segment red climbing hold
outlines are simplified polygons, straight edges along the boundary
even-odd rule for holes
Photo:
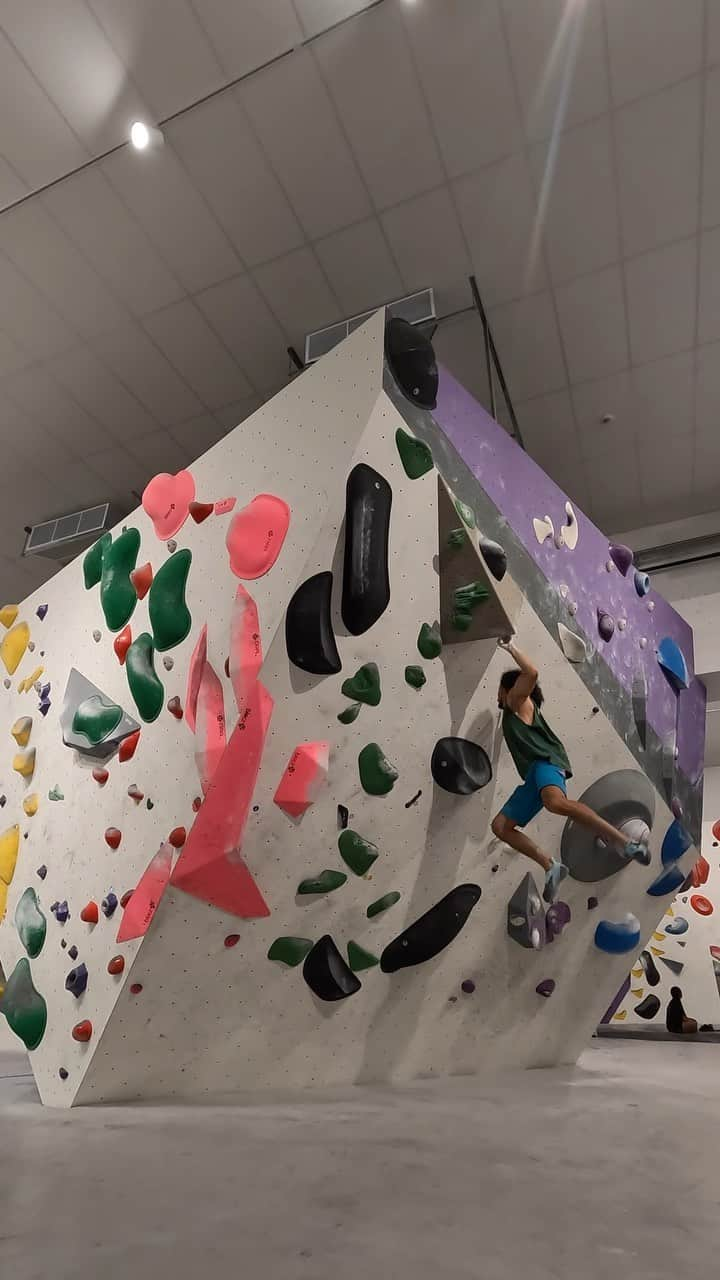
[[[691,870],[690,877],[691,884],[693,888],[699,888],[706,883],[709,877],[710,870],[710,866],[705,857],[701,855],[696,862]]]
[[[203,522],[213,513],[215,508],[213,503],[203,503],[196,501],[189,502],[189,511],[192,518],[197,525]]]
[[[226,936],[224,940],[224,946],[227,948],[231,948],[237,945],[240,939],[240,935],[236,933],[233,933]]]
[[[132,643],[132,635],[129,623],[116,637],[113,643],[113,647],[116,655],[121,665],[124,665],[127,653]]]
[[[172,830],[168,837],[168,841],[174,848],[179,849],[184,845],[186,838],[186,829],[182,826],[178,826]]]
[[[101,768],[96,768],[92,770],[92,777],[100,786],[104,786],[110,776],[108,770]]]
[[[114,976],[122,974],[125,966],[125,958],[121,955],[117,955],[110,960],[107,967],[108,973]]]
[[[135,995],[141,993],[143,989],[143,985],[140,983],[133,983],[130,987],[131,994]]]
[[[74,1026],[72,1030],[72,1038],[79,1042],[86,1043],[91,1039],[93,1031],[92,1022],[89,1020],[83,1020]]]
[[[697,894],[691,896],[690,903],[693,909],[702,916],[708,916],[712,914],[714,909],[712,904],[708,898],[703,895]]]
[[[105,838],[106,842],[113,850],[117,850],[121,842],[122,836],[120,830],[114,827],[108,827],[105,832]]]
[[[128,788],[127,794],[131,798],[138,804],[144,799],[144,795],[137,786],[137,785],[133,783]]]
[[[179,698],[177,695],[170,699],[167,704],[167,708],[174,717],[180,721],[183,717],[183,709]]]
[[[132,583],[135,588],[138,600],[143,600],[151,585],[153,578],[153,572],[151,564],[148,561],[146,564],[132,571],[129,576]]]
[[[137,730],[122,741],[119,748],[118,757],[120,762],[125,762],[131,759],[134,755],[138,745],[141,731]]]
[[[82,910],[80,914],[80,918],[83,922],[91,924],[97,924],[99,919],[99,910],[96,902],[91,900]]]
[[[133,894],[134,890],[131,889],[125,892],[122,896],[120,900],[120,905],[122,909],[125,909]]]

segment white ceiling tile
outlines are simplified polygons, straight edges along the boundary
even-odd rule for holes
[[[565,389],[514,405],[526,450],[542,465],[564,451],[577,449],[579,438],[575,423],[573,406],[569,391]]]
[[[89,4],[149,105],[157,122],[219,87],[227,79],[188,0],[89,0]]]
[[[239,271],[241,265],[236,253],[200,193],[187,174],[170,144],[166,143],[160,150],[138,153],[127,147],[102,161],[102,168],[121,198],[137,218],[158,250],[186,289],[193,293]]]
[[[720,420],[720,342],[698,348],[696,355],[696,422],[698,435],[712,434],[719,440],[718,424]]]
[[[244,82],[237,91],[239,97],[307,235],[314,239],[359,220],[372,212],[371,202],[312,53],[306,50],[300,50]]]
[[[36,470],[51,474],[55,466],[66,462],[69,456],[75,456],[59,435],[48,431],[41,421],[21,407],[23,395],[23,384],[15,382],[24,375],[12,375],[0,383],[0,417],[2,422],[3,442],[9,442],[15,451],[14,456],[20,456],[29,466],[27,473],[32,482],[25,487],[25,495],[33,488]]]
[[[496,0],[446,0],[443,4],[427,3],[404,6],[405,23],[432,116],[447,172],[454,177],[495,161],[519,149],[523,142],[522,127],[513,90],[510,63]]]
[[[228,3],[228,0],[193,0],[193,8],[208,34],[217,57],[229,78],[237,78],[261,66],[303,42],[303,34],[291,0],[242,0],[242,4]]]
[[[614,101],[618,104],[644,96],[691,75],[699,70],[702,64],[703,20],[703,0],[631,0],[605,0],[607,21],[611,82]]]
[[[18,344],[9,334],[0,329],[0,377],[26,367],[32,360],[31,355]]]
[[[195,461],[216,444],[225,435],[225,431],[213,414],[204,414],[173,427],[171,433],[186,454],[189,461]]]
[[[556,294],[559,322],[571,381],[596,378],[618,371],[628,364],[629,356],[621,267],[613,266],[558,287]]]
[[[121,322],[127,313],[104,283],[37,200],[31,200],[5,214],[0,218],[0,247],[15,264],[71,323],[82,336],[90,337]]]
[[[263,392],[277,388],[288,375],[287,337],[250,276],[239,276],[215,286],[196,296],[195,301],[235,358],[252,385]]]
[[[541,225],[551,274],[556,282],[561,283],[616,262],[619,256],[618,214],[609,119],[607,116],[565,131],[552,147],[542,142],[533,147],[530,158],[538,195]]]
[[[720,63],[720,0],[707,0],[708,8],[707,40],[706,51],[706,56],[708,63]]]
[[[158,309],[183,296],[184,291],[139,224],[133,217],[99,168],[93,167],[72,176],[50,189],[41,199],[46,209],[100,275],[134,314],[139,315]]]
[[[293,344],[302,350],[305,335],[310,331],[332,324],[343,318],[342,309],[329,287],[313,252],[306,247],[255,270],[253,274],[256,282]]]
[[[309,38],[348,18],[361,12],[376,2],[376,0],[295,0],[296,9],[305,34]]]
[[[675,498],[680,494],[689,494],[693,486],[694,443],[692,437],[667,434],[653,447],[640,445],[640,486],[643,499],[647,504]]]
[[[700,288],[698,313],[698,336],[700,343],[720,339],[720,226],[704,233],[700,236]]]
[[[473,310],[441,323],[435,333],[433,343],[437,361],[443,366],[490,412],[490,398],[484,351],[483,329],[477,312]],[[501,417],[500,405],[502,398],[498,387],[496,413]]]
[[[98,454],[93,455],[91,461],[92,470],[104,481],[108,497],[123,498],[130,502],[133,498],[133,490],[140,494],[146,477],[146,469],[137,459],[120,446],[114,446]]]
[[[400,16],[394,5],[381,4],[351,24],[338,28],[317,40],[314,49],[339,109],[343,123],[377,207],[387,207],[437,185],[442,181],[443,171],[417,77],[410,59]]]
[[[47,363],[47,369],[77,403],[117,440],[121,442],[152,432],[158,425],[146,408],[101,361],[89,347],[83,345]],[[97,449],[104,447],[102,441],[98,440]]]
[[[473,174],[457,180],[454,185],[458,209],[484,302],[491,306],[543,288],[547,282],[540,240],[535,234],[537,215],[535,195],[525,155],[517,154]]]
[[[630,370],[625,370],[609,376],[581,383],[572,388],[572,396],[582,449],[588,460],[613,454],[622,459],[627,449],[635,447],[635,396]],[[607,415],[612,415],[613,421],[607,423],[602,420]]]
[[[178,374],[140,325],[128,323],[111,332],[101,335],[93,345],[102,359],[114,372],[121,381],[145,406],[158,422],[168,425],[187,419],[202,412],[203,404]]]
[[[658,361],[637,366],[631,371],[635,395],[635,418],[636,432],[641,449],[651,449],[671,437],[685,438],[694,431],[694,414],[695,352],[687,351]]]
[[[379,221],[375,218],[341,231],[315,244],[315,249],[333,289],[348,317],[397,298],[403,291],[402,281],[389,249]]]
[[[526,132],[531,139],[541,138],[567,126],[603,113],[608,108],[608,87],[601,5],[597,3],[570,4],[565,0],[501,0],[516,78],[524,112]]]
[[[697,226],[700,152],[701,86],[699,77],[675,86],[619,110],[616,114],[616,132],[619,192],[624,251],[629,256],[693,233]]]
[[[519,402],[566,386],[566,376],[556,318],[550,294],[546,292],[515,301],[493,309],[488,316],[501,364],[513,399]],[[480,350],[477,358],[483,359]]]
[[[107,482],[95,472],[89,464],[81,460],[74,460],[53,469],[53,483],[56,499],[69,512],[77,510],[103,502],[107,497]]]
[[[694,491],[701,495],[714,494],[714,502],[711,509],[717,509],[717,496],[720,489],[720,434],[715,430],[710,433],[698,433],[694,442]]]
[[[639,468],[636,449],[634,443],[623,451],[620,456],[614,451],[596,455],[587,467],[587,473],[595,517],[600,528],[607,532],[628,527],[627,520],[631,515],[634,529],[644,524],[643,499],[641,495]]]
[[[408,292],[427,287],[434,287],[439,315],[472,302],[467,281],[472,269],[458,217],[448,188],[445,186],[402,204],[380,216]]]
[[[160,348],[207,408],[212,410],[252,392],[251,387],[240,368],[197,307],[187,299],[144,319],[144,325]]]
[[[705,119],[703,163],[702,226],[711,227],[720,225],[720,67],[708,73],[706,83]]]
[[[634,259],[625,265],[625,272],[632,358],[635,363],[656,359],[691,347],[694,341],[696,311],[697,240],[692,239],[662,248]]]
[[[20,199],[28,193],[29,189],[28,185],[2,156],[0,156],[0,209],[4,209],[9,205]]]
[[[132,442],[130,451],[138,460],[141,465],[142,479],[146,480],[159,472],[174,473],[185,466],[187,452],[167,430],[161,430]]]
[[[0,31],[0,152],[31,189],[44,185],[87,161],[88,152],[48,98],[5,36]]]
[[[20,345],[39,359],[56,354],[73,346],[77,340],[77,335],[70,325],[66,323],[44,297],[0,251],[0,296],[4,301],[2,320],[4,330],[16,339]]]
[[[242,106],[232,93],[224,93],[180,117],[166,131],[192,179],[213,211],[244,263],[254,265],[280,255],[302,244],[304,236],[287,198],[251,130]]]
[[[50,434],[63,442],[66,451],[78,457],[82,457],[100,450],[108,444],[106,429],[84,408],[43,368],[35,367],[12,375],[4,380],[4,389],[9,397],[27,414]]]

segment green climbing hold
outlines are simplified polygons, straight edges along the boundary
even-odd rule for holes
[[[458,499],[454,499],[454,505],[457,512],[467,527],[471,529],[476,529],[476,521],[474,513],[471,508]]]
[[[22,895],[17,903],[14,920],[16,928],[22,943],[29,956],[34,959],[41,953],[44,944],[47,930],[46,918],[39,906],[37,895],[33,888],[27,888]]]
[[[465,544],[467,540],[467,535],[465,529],[461,527],[453,530],[449,533],[447,540],[448,546],[453,549],[461,549]]]
[[[421,689],[426,684],[426,677],[422,668],[414,665],[405,666],[405,679],[406,683],[417,690]]]
[[[395,436],[396,444],[404,470],[409,478],[414,480],[421,477],[433,468],[433,458],[430,448],[423,442],[411,436],[401,428],[397,428]]]
[[[101,742],[117,728],[123,716],[122,708],[98,694],[85,699],[77,706],[72,723],[72,733],[84,736],[89,744],[94,746]]]
[[[269,960],[281,962],[291,967],[297,967],[305,958],[314,945],[311,939],[289,936],[283,936],[276,939],[272,944],[267,954]]]
[[[437,623],[430,624],[424,623],[421,627],[418,638],[417,646],[421,656],[428,660],[432,660],[438,657],[442,650],[442,641],[439,624]]]
[[[88,550],[83,561],[83,571],[85,588],[90,589],[98,584],[102,579],[103,561],[105,550],[112,544],[112,535],[108,532],[100,537]]]
[[[378,667],[373,661],[360,667],[354,676],[344,681],[341,690],[343,695],[373,707],[378,706],[381,700],[381,687]]]
[[[124,531],[103,550],[100,599],[107,626],[111,631],[118,632],[128,623],[137,602],[137,592],[129,576],[135,568],[141,540],[139,530],[132,528]]]
[[[369,905],[366,912],[367,918],[372,918],[382,913],[394,905],[400,900],[401,894],[397,891],[391,891]]]
[[[184,549],[175,553],[163,564],[154,577],[149,591],[148,606],[155,647],[158,651],[163,652],[182,642],[190,632],[192,619],[185,602],[185,589],[192,559],[192,551]]]
[[[340,832],[338,839],[338,846],[340,855],[356,876],[364,876],[379,856],[379,851],[376,846],[362,837],[354,831],[348,828]]]
[[[57,784],[48,791],[48,800],[59,802],[64,800],[64,795],[59,786]]]
[[[347,882],[347,877],[344,873],[326,869],[319,876],[302,880],[297,889],[298,895],[324,894],[336,890]]]
[[[155,671],[153,662],[154,648],[152,637],[147,633],[142,633],[131,645],[127,652],[125,666],[130,690],[141,718],[148,723],[158,718],[164,702],[164,693],[163,686]]]
[[[488,600],[489,593],[486,587],[481,582],[473,582],[457,589],[454,593],[454,604],[452,618],[453,627],[457,630],[466,631],[471,627],[473,613],[478,605]]]
[[[29,962],[24,956],[17,963],[6,983],[5,989],[0,1000],[0,1012],[4,1013],[11,1030],[22,1040],[27,1050],[31,1051],[38,1047],[43,1038],[47,1023],[47,1007],[44,998],[34,987]]]
[[[397,770],[392,766],[376,743],[370,743],[361,750],[358,761],[361,785],[368,794],[382,796],[389,794],[399,776]]]
[[[355,942],[350,940],[347,945],[348,963],[351,970],[355,973],[363,971],[374,967],[379,964],[379,958]]]
[[[361,702],[356,702],[338,715],[337,717],[338,721],[345,725],[348,725],[354,722],[357,718],[361,709]]]

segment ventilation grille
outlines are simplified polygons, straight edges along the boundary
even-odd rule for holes
[[[323,329],[307,334],[305,341],[305,364],[310,365],[326,354],[375,314],[375,308]],[[389,317],[399,317],[414,325],[436,320],[434,290],[426,289],[387,304],[386,310]]]
[[[111,504],[104,503],[97,506],[70,514],[33,526],[27,536],[22,555],[38,555],[55,559],[69,560],[87,546],[94,542],[100,534],[115,523],[115,516],[111,510]]]

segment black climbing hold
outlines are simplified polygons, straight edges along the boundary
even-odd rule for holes
[[[338,827],[342,830],[347,829],[349,820],[349,811],[345,805],[338,804],[337,809]]]
[[[648,950],[644,950],[640,953],[639,962],[645,973],[646,979],[650,986],[657,986],[660,981],[660,975],[656,967],[652,956]]]
[[[68,954],[71,959],[76,960],[78,955],[78,951],[77,946],[73,944],[68,950]]]
[[[70,970],[65,980],[65,988],[77,999],[83,994],[87,986],[88,978],[88,970],[83,962],[75,968]]]
[[[388,481],[365,463],[354,466],[348,478],[346,489],[345,538],[342,601],[341,608],[342,619],[350,634],[360,635],[368,631],[386,610],[390,599],[388,546],[392,491]]]
[[[465,979],[461,984],[461,990],[466,994],[473,994],[476,988],[476,985],[474,981],[470,979]]]
[[[590,896],[587,900],[587,906],[588,910],[591,910],[597,908],[599,904],[598,898],[594,896]]]
[[[664,957],[659,957],[661,963],[665,965],[670,970],[673,975],[678,976],[681,974],[684,968],[684,963],[682,962]]]
[[[491,868],[491,872],[494,874],[498,872],[499,868],[499,864],[494,864]]]
[[[323,572],[310,577],[296,590],[287,609],[285,630],[288,658],[294,665],[311,674],[326,675],[340,672],[342,665],[337,649],[331,618],[331,600],[333,576],[331,572]]]
[[[36,873],[41,880],[45,879],[47,875],[47,866],[44,864],[38,868]]]
[[[303,976],[306,983],[318,998],[325,1001],[338,1001],[354,994],[361,989],[361,983],[347,964],[330,935],[324,935],[313,947],[306,957],[303,966]]]
[[[479,543],[479,549],[492,576],[498,581],[502,581],[507,571],[507,561],[506,554],[502,546],[493,540],[480,538]]]
[[[64,1081],[68,1078],[68,1071],[64,1067],[60,1067],[58,1072],[59,1078]]]
[[[634,1012],[640,1017],[645,1020],[650,1020],[654,1018],[660,1009],[661,1005],[659,998],[650,992],[638,1005],[634,1006]]]
[[[394,379],[407,398],[420,407],[431,410],[436,407],[439,376],[434,350],[431,342],[418,327],[399,317],[392,317],[387,323],[385,333],[385,355]]]
[[[62,949],[67,949],[67,945],[66,941],[63,937],[60,944]]]
[[[450,737],[440,739],[433,750],[430,767],[433,779],[441,787],[448,792],[459,795],[470,795],[488,784],[492,777],[492,767],[486,752],[478,744],[466,739]]]
[[[418,791],[409,801],[405,803],[405,809],[409,809],[409,808],[414,806],[421,797],[422,795],[422,790],[418,790]]]
[[[455,888],[397,937],[386,946],[381,956],[381,970],[386,973],[392,973],[406,967],[423,963],[433,958],[446,948],[460,932],[481,895],[481,888],[475,884],[463,884]]]
[[[553,994],[556,984],[553,979],[543,979],[536,987],[536,993],[548,999]]]

